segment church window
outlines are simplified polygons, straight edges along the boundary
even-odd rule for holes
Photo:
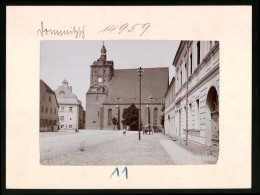
[[[112,123],[112,109],[110,107],[108,110],[108,125],[111,125]]]
[[[52,108],[50,108],[50,114],[52,114]]]
[[[106,74],[106,69],[105,70],[104,68],[103,73]]]
[[[97,74],[97,70],[95,68],[94,70],[94,74],[96,75]]]
[[[49,101],[51,101],[51,96],[49,96]]]
[[[46,113],[48,113],[48,108],[46,106]]]
[[[69,111],[72,112],[72,107],[69,107]]]
[[[153,118],[153,122],[154,126],[157,126],[158,116],[158,108],[154,108]]]
[[[54,114],[56,114],[56,108],[54,108]]]

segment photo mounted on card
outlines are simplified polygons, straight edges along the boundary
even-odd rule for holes
[[[178,6],[157,7],[153,6],[108,6],[79,6],[75,7],[49,6],[28,7],[11,6],[7,8],[7,76],[7,128],[6,145],[7,149],[6,162],[7,188],[50,189],[156,189],[223,188],[246,188],[251,186],[251,107],[237,107],[237,102],[241,101],[249,105],[251,101],[250,89],[251,83],[250,76],[241,83],[241,75],[251,75],[251,8],[247,6],[234,7],[216,6],[188,6],[184,7]],[[20,98],[12,99],[17,92]]]
[[[40,88],[40,162],[44,165],[171,165],[216,164],[219,152],[219,58],[219,41],[183,41],[111,40],[107,41],[41,41]]]

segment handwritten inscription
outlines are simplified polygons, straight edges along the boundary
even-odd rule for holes
[[[43,22],[41,22],[41,26],[37,31],[37,35],[41,36],[41,37],[49,35],[60,36],[72,35],[76,37],[74,38],[80,38],[84,39],[85,37],[85,28],[84,24],[83,27],[74,27],[76,26],[70,27],[71,28],[65,30],[57,29],[53,29],[47,28],[45,27]]]
[[[111,179],[114,174],[115,176],[115,172],[118,178],[119,176],[119,168],[118,170],[117,166],[110,176]],[[127,167],[125,167],[122,172],[123,174],[125,171],[126,177],[127,180],[128,178],[128,172]]]
[[[98,32],[99,33],[111,32],[110,33],[114,32],[118,34],[124,33],[126,32],[130,33],[134,31],[136,31],[140,33],[140,37],[148,30],[151,25],[149,22],[148,23],[142,24],[138,24],[138,23],[134,25],[130,25],[127,23],[124,24],[120,26],[121,25],[110,25],[103,29]]]

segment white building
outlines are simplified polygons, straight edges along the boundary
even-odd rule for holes
[[[175,89],[174,100],[173,100],[165,106],[165,129],[168,134],[178,140],[180,143],[205,150],[209,154],[218,155],[219,147],[219,133],[218,124],[219,112],[218,108],[219,90],[219,43],[216,41],[181,41],[177,52],[173,62],[175,69]],[[171,97],[171,96],[166,93],[165,102],[169,102]]]
[[[68,81],[65,79],[62,83],[62,85],[58,87],[55,91],[59,106],[59,110],[58,114],[59,118],[59,128],[62,129],[70,129],[72,130],[79,129],[81,124],[80,123],[80,109],[82,109],[82,107],[79,100],[78,100],[76,95],[72,93],[72,86],[68,86]]]

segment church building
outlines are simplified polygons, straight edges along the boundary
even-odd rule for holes
[[[102,45],[100,58],[90,66],[90,86],[86,94],[86,129],[113,129],[112,118],[115,117],[119,122],[116,129],[123,129],[122,118],[123,111],[133,103],[139,109],[139,77],[137,73],[137,69],[114,69],[114,62],[107,59],[107,51],[104,44]],[[161,128],[160,117],[163,114],[161,110],[164,99],[164,95],[167,89],[169,81],[169,67],[161,67],[159,68],[144,68],[144,72],[141,81],[141,120],[143,126],[149,124],[154,128]]]

